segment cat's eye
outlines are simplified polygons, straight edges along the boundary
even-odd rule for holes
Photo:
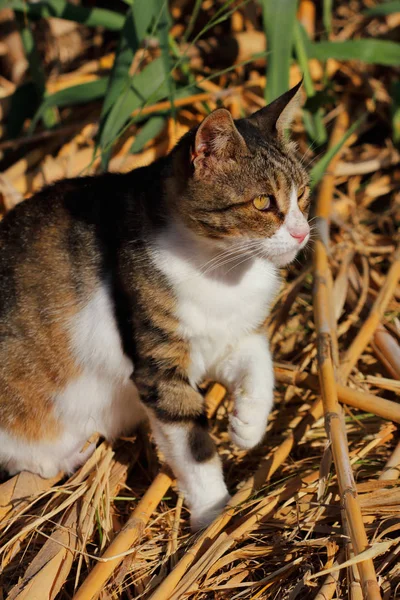
[[[262,211],[268,210],[270,208],[271,204],[271,196],[265,195],[258,195],[260,196],[256,196],[253,200],[253,204],[256,209]]]

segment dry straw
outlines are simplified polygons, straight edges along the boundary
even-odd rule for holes
[[[231,447],[225,425],[231,401],[217,384],[207,398],[213,431],[225,464],[228,486],[236,492],[226,509],[207,530],[195,537],[189,533],[188,514],[182,499],[167,491],[172,481],[167,472],[158,473],[157,457],[144,437],[131,438],[112,449],[104,443],[78,472],[65,481],[48,481],[23,473],[0,484],[0,518],[1,596],[19,600],[36,597],[118,598],[124,595],[157,600],[213,597],[292,598],[304,595],[321,600],[348,594],[352,600],[394,597],[400,551],[398,536],[400,446],[396,444],[394,423],[400,423],[400,406],[395,400],[400,391],[399,261],[394,224],[398,218],[396,165],[400,162],[387,128],[378,128],[384,113],[389,117],[388,79],[379,65],[369,66],[367,81],[363,63],[309,59],[310,84],[323,91],[327,75],[337,98],[343,98],[343,90],[357,90],[357,103],[350,98],[347,115],[341,105],[324,103],[323,127],[328,131],[336,120],[331,146],[362,111],[370,114],[362,129],[375,128],[368,142],[354,134],[325,172],[318,198],[320,240],[315,248],[315,328],[310,283],[312,266],[295,264],[285,273],[285,283],[268,322],[276,363],[276,406],[269,421],[266,443],[248,454]],[[197,94],[175,100],[176,120],[167,117],[163,133],[148,142],[137,155],[129,152],[139,130],[137,123],[125,131],[110,160],[110,170],[125,170],[146,164],[169,151],[177,139],[222,101],[236,118],[264,106],[265,56],[245,68],[238,66],[211,81],[204,57],[220,69],[222,44],[214,34],[195,48],[188,64],[196,64]],[[10,152],[0,183],[1,215],[40,187],[59,178],[78,175],[87,164],[95,173],[99,161],[92,162],[100,103],[59,109],[63,127],[0,142],[0,150]],[[367,40],[377,29],[390,40],[398,20],[395,15],[370,19],[342,0],[335,6],[331,40],[343,42],[362,32]],[[265,48],[265,39],[254,11],[236,9],[225,23],[237,48],[239,61]],[[69,73],[55,74],[48,82],[48,93],[108,75],[115,56],[107,54],[93,61],[80,60]],[[301,0],[298,14],[311,39],[321,27],[315,1]],[[306,163],[319,160],[318,153],[308,147],[308,136],[301,120],[295,122],[295,135]],[[188,16],[182,3],[174,4],[172,36],[178,43]],[[168,100],[144,107],[142,117],[171,108]],[[294,61],[289,72],[290,85],[297,83],[301,75]],[[215,13],[215,3],[201,3],[209,17]],[[328,447],[323,422],[324,412],[329,436]],[[374,201],[384,196],[384,210]],[[382,587],[378,589],[374,566]],[[331,469],[332,453],[337,472]],[[340,80],[332,76],[340,68]]]

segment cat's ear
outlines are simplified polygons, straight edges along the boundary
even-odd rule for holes
[[[196,132],[194,144],[191,158],[194,165],[195,169],[200,170],[216,167],[223,161],[239,156],[240,152],[246,149],[245,141],[237,129],[229,111],[223,108],[219,108],[210,113],[203,121]]]
[[[279,138],[283,139],[285,130],[289,128],[293,120],[295,114],[301,103],[301,91],[302,79],[298,84],[280,96],[272,102],[249,117],[249,121],[258,127],[263,134],[270,135],[278,135]]]

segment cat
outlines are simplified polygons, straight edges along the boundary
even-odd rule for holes
[[[279,268],[291,262],[309,240],[309,188],[307,174],[285,134],[300,100],[300,83],[266,107],[247,118],[234,121],[227,109],[219,108],[209,114],[197,128],[187,133],[167,157],[126,174],[107,174],[60,181],[29,198],[6,215],[0,225],[0,464],[13,474],[25,469],[47,477],[74,470],[94,449],[81,450],[94,431],[109,439],[131,430],[147,415],[158,447],[173,470],[191,513],[192,530],[203,528],[212,521],[230,499],[213,439],[209,436],[203,398],[197,386],[207,378],[223,383],[233,392],[234,410],[230,418],[230,439],[241,448],[250,449],[262,441],[273,400],[274,377],[271,356],[263,325],[280,283]]]

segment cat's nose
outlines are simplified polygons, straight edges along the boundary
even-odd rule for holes
[[[289,229],[290,234],[293,238],[297,240],[299,244],[303,242],[303,241],[307,236],[309,232],[309,227],[307,224],[307,227]]]

